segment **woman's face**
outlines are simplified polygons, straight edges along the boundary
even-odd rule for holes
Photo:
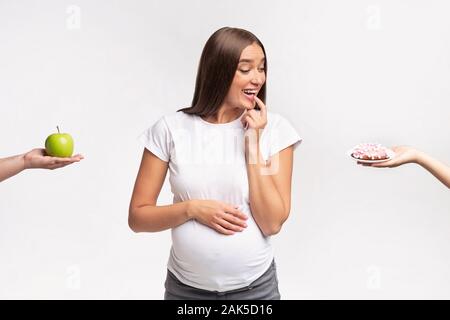
[[[235,108],[248,109],[252,109],[256,106],[255,97],[265,82],[265,57],[261,47],[255,43],[248,46],[242,51],[237,69],[229,91],[226,98],[227,104]]]

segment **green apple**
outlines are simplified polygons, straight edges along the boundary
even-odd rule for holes
[[[59,127],[57,126],[58,133],[54,133],[48,136],[45,142],[46,153],[51,156],[58,157],[71,157],[73,153],[74,143],[73,139],[70,134],[66,133],[60,133]]]

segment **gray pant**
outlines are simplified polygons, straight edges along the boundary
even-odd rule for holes
[[[167,270],[167,275],[165,283],[165,288],[164,299],[167,300],[280,300],[280,294],[278,288],[278,280],[276,272],[276,265],[274,260],[268,269],[264,274],[249,285],[245,287],[223,292],[203,290],[184,284],[176,278],[174,274]]]

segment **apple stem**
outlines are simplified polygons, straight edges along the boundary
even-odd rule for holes
[[[60,133],[60,130],[58,125],[57,128],[58,133]]]

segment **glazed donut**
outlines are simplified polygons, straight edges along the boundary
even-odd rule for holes
[[[354,147],[351,154],[352,157],[361,160],[385,160],[389,159],[389,157],[387,153],[387,148],[385,147],[380,144],[372,143],[361,143]]]

